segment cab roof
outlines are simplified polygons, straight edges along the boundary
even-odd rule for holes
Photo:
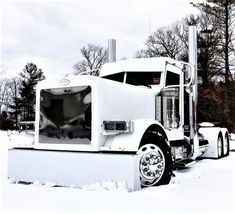
[[[174,72],[174,69],[176,71],[180,69],[175,66],[182,67],[182,63],[173,59],[166,57],[155,57],[153,58],[141,58],[125,60],[109,63],[104,64],[101,69],[100,73],[100,77],[106,76],[117,73],[126,72],[146,72],[144,71],[151,72],[156,72],[156,71],[160,72],[164,72],[166,69],[166,63],[174,64],[177,66],[167,65],[171,67],[171,69],[170,70]]]

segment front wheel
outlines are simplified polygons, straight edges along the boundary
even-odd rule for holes
[[[139,165],[139,169],[141,186],[143,187],[152,186],[156,186],[160,185],[167,184],[170,182],[171,178],[173,165],[172,164],[172,159],[170,149],[166,142],[166,140],[155,136],[151,136],[153,137],[149,137],[147,142],[141,146],[137,152],[137,154],[141,155]]]

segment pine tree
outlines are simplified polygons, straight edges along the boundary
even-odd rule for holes
[[[36,65],[32,63],[27,63],[24,68],[22,73],[20,73],[21,81],[20,95],[21,99],[22,114],[23,120],[34,120],[35,107],[36,99],[35,87],[38,82],[45,79],[42,69],[38,69],[37,65]]]

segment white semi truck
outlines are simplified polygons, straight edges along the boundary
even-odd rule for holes
[[[197,124],[196,110],[197,104],[196,34],[196,28],[192,25],[189,29],[189,63],[181,62],[166,57],[127,60],[104,64],[98,77],[87,75],[81,75],[69,77],[53,81],[44,81],[38,84],[37,91],[35,133],[34,149],[13,149],[9,151],[9,177],[13,177],[26,182],[38,180],[55,182],[59,185],[68,185],[69,183],[81,185],[97,180],[108,179],[126,182],[128,189],[135,190],[141,187],[168,184],[172,176],[174,167],[186,167],[195,162],[198,157],[207,158],[221,158],[229,155],[229,134],[226,128],[213,127],[210,123]]]

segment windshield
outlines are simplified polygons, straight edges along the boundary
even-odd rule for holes
[[[80,86],[78,87],[62,88],[41,90],[40,99],[40,113],[39,136],[39,143],[57,143],[68,144],[66,143],[75,144],[90,144],[91,138],[91,86]]]

